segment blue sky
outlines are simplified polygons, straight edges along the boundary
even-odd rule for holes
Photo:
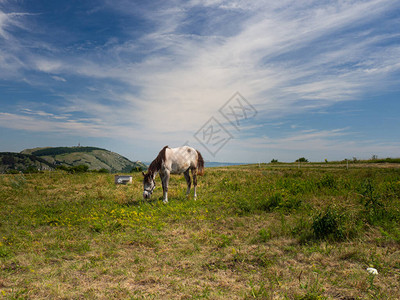
[[[151,161],[164,145],[179,146],[187,143],[197,148],[209,161],[268,162],[274,158],[280,161],[292,161],[303,156],[313,161],[340,160],[344,158],[400,157],[400,2],[380,0],[366,1],[221,1],[217,0],[199,1],[14,1],[0,0],[0,151],[20,151],[26,148],[81,145],[102,147],[119,153],[133,160]],[[233,95],[240,95],[252,109],[236,126],[220,113],[226,103],[235,108]],[[210,145],[205,141],[204,125],[214,119],[231,138]]]

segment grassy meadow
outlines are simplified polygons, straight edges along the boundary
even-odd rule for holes
[[[96,173],[70,174],[61,171],[21,175],[0,175],[0,299],[200,299],[400,299],[400,168],[352,165],[348,170],[340,165],[274,165],[273,164],[211,168],[198,181],[198,199],[185,198],[186,184],[183,176],[172,176],[169,191],[169,203],[163,205],[161,184],[158,177],[156,190],[151,201],[142,201],[142,174],[133,174],[133,185],[115,185],[113,175]],[[371,275],[365,270],[369,267],[377,268],[379,275]]]

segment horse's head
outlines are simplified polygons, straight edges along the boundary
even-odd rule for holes
[[[154,174],[153,174],[150,172],[149,171],[146,175],[143,171],[142,173],[144,177],[143,182],[144,189],[143,196],[144,199],[149,199],[151,196],[154,190],[155,186]]]

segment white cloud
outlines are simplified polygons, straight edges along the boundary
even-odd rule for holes
[[[51,76],[54,80],[64,82],[68,81],[64,78],[59,76],[54,76],[56,75],[52,76]]]
[[[27,109],[23,109],[21,114],[0,112],[0,126],[6,128],[28,131],[29,132],[45,132],[51,134],[57,134],[72,135],[86,137],[95,137],[124,138],[128,137],[132,138],[139,135],[137,130],[132,130],[121,125],[112,126],[105,124],[100,119],[88,118],[73,118],[66,114],[62,115],[57,115],[40,111],[34,111]]]
[[[15,27],[21,28],[25,29],[26,28],[24,24],[20,19],[24,16],[28,15],[30,14],[24,13],[16,13],[12,12],[10,13],[6,13],[0,10],[0,37],[1,37],[7,40],[11,38],[12,36],[7,32],[7,28],[10,27],[10,28]]]
[[[3,13],[5,12],[0,11],[0,37],[7,39],[9,35],[8,34],[6,31],[6,28],[9,23],[11,20],[11,15],[9,14]]]
[[[64,63],[66,63],[58,60],[42,59],[44,58],[42,58],[35,61],[36,66],[34,67],[39,71],[49,73],[56,73],[62,69],[65,68]]]

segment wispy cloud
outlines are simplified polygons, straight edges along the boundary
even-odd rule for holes
[[[59,76],[54,76],[56,75],[52,76],[53,79],[57,81],[65,82],[68,81],[64,78]]]
[[[19,21],[20,17],[27,15],[26,13],[6,13],[2,11],[0,11],[0,37],[4,39],[8,39],[12,36],[7,32],[7,28],[19,27],[22,28],[24,27],[23,22]]]
[[[0,126],[5,128],[16,129],[31,132],[44,132],[52,134],[74,135],[80,137],[88,137],[129,138],[133,138],[138,136],[138,131],[127,128],[122,125],[117,125],[111,126],[108,124],[104,124],[103,120],[92,118],[75,118],[68,114],[58,115],[41,111],[34,111],[26,109],[18,113],[4,113],[0,112]]]

